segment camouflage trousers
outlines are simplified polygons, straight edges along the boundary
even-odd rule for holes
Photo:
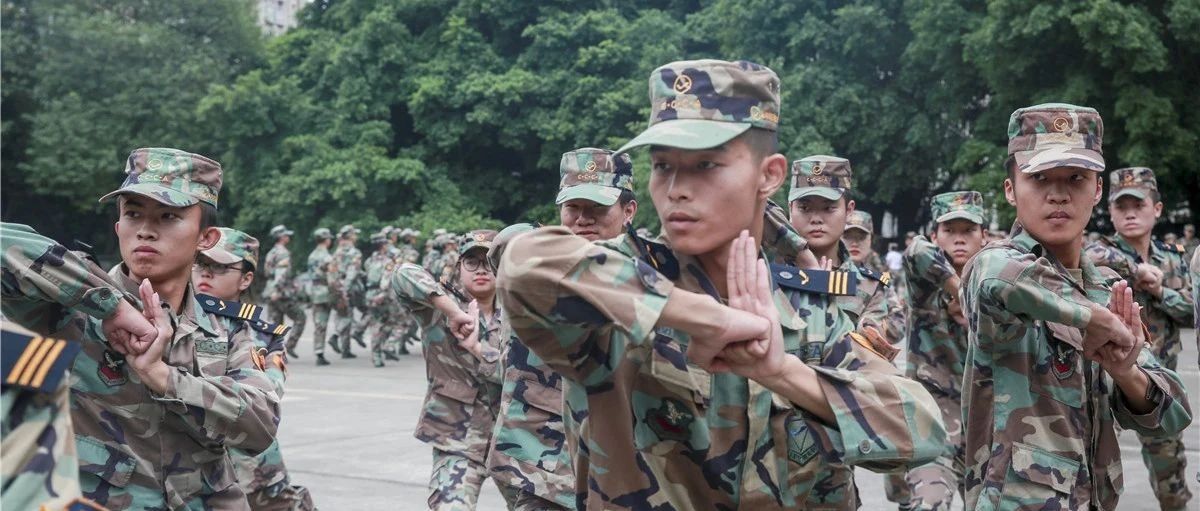
[[[337,319],[335,323],[334,332],[340,347],[344,353],[348,352],[353,335],[356,331],[354,327],[355,321],[355,311],[357,310],[362,313],[362,317],[361,322],[365,323],[367,320],[367,310],[347,305],[343,308],[341,307],[334,307],[337,314]]]
[[[332,309],[331,304],[325,303],[321,304],[313,304],[312,309],[314,328],[314,353],[320,355],[324,353],[328,325]]]
[[[79,462],[76,450],[74,430],[70,418],[70,391],[69,378],[64,376],[54,393],[44,394],[26,391],[13,387],[4,389],[2,395],[2,414],[3,435],[0,439],[0,466],[2,470],[0,499],[5,509],[62,509],[82,495],[79,478]]]
[[[312,511],[316,509],[307,487],[289,484],[284,480],[280,484],[258,490],[247,495],[250,506],[254,511]]]
[[[1150,483],[1163,511],[1186,509],[1192,495],[1186,483],[1186,455],[1181,435],[1168,438],[1152,438],[1139,435],[1142,448],[1141,452],[1144,463],[1150,474]],[[1183,346],[1179,337],[1164,339],[1157,339],[1153,347],[1156,356],[1162,365],[1172,370],[1176,370],[1178,363],[1178,356]]]
[[[553,501],[545,499],[533,493],[512,486],[501,484],[497,484],[501,494],[505,500],[509,511],[570,511],[574,509],[573,507],[566,507]]]
[[[286,341],[286,347],[293,350],[297,345],[304,331],[306,324],[306,317],[303,306],[299,301],[293,300],[267,301],[269,317],[270,321],[277,324],[284,324],[285,317],[291,320],[291,330]]]
[[[899,504],[899,509],[950,511],[956,491],[964,499],[963,478],[965,474],[965,448],[962,428],[960,400],[947,396],[939,390],[926,386],[939,405],[947,431],[947,449],[934,461],[911,469],[905,473],[888,474],[885,479],[885,493],[888,500]]]
[[[430,492],[427,503],[431,511],[471,511],[475,509],[482,486],[488,472],[486,466],[458,453],[453,453],[433,448],[433,467],[429,486]]]

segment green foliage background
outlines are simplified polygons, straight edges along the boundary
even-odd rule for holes
[[[260,236],[280,221],[302,232],[352,222],[368,230],[389,223],[430,231],[439,226],[459,231],[529,219],[552,222],[560,153],[581,146],[616,147],[643,127],[648,112],[646,78],[658,64],[686,58],[750,59],[773,67],[783,79],[782,150],[791,158],[820,153],[843,155],[853,162],[861,209],[898,214],[902,231],[926,221],[928,196],[971,186],[996,202],[1002,226],[1012,218],[1000,192],[1007,116],[1014,108],[1047,100],[1096,106],[1106,119],[1105,153],[1111,167],[1142,164],[1157,169],[1167,205],[1181,203],[1200,188],[1194,157],[1200,131],[1200,5],[1193,1],[880,0],[868,1],[779,0],[650,1],[486,0],[317,0],[302,12],[301,26],[277,38],[265,39],[254,24],[254,4],[245,0],[11,0],[3,2],[1,204],[5,221],[28,222],[61,240],[79,238],[111,253],[111,208],[94,200],[120,183],[124,157],[137,146],[173,146],[213,156],[226,166],[222,220]],[[646,162],[638,161],[639,223],[656,230],[658,222],[645,190]]]

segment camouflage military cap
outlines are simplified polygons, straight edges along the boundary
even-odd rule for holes
[[[329,228],[319,228],[314,230],[312,234],[313,238],[319,241],[325,240],[332,239],[333,235]]]
[[[153,199],[165,205],[175,207],[185,207],[204,202],[216,207],[222,183],[222,169],[219,163],[203,156],[169,148],[141,148],[133,151],[127,159],[125,171],[127,175],[120,188],[101,197],[102,202],[122,194],[136,194]]]
[[[819,155],[813,155],[793,162],[791,171],[792,177],[791,188],[788,198],[789,202],[811,196],[817,196],[830,200],[836,200],[842,197],[847,190],[851,189],[851,166],[849,160],[833,156]]]
[[[459,236],[452,233],[448,233],[444,235],[443,246],[452,245],[459,246]]]
[[[270,236],[274,239],[278,239],[284,236],[292,236],[295,232],[287,228],[281,224],[273,227],[270,231]]]
[[[352,234],[356,235],[361,233],[361,229],[355,227],[351,224],[348,224],[341,227],[338,232],[338,238],[346,238]]]
[[[934,197],[931,202],[932,215],[935,222],[939,223],[957,219],[965,219],[981,226],[984,222],[983,199],[981,193],[974,191],[957,191],[939,194]]]
[[[384,226],[379,232],[379,234],[381,234],[386,237],[391,235],[392,232],[395,228],[389,225],[390,226]]]
[[[855,210],[847,216],[846,230],[855,229],[863,231],[869,234],[873,234],[873,217],[868,213],[861,210]]]
[[[1152,200],[1157,197],[1158,189],[1154,172],[1149,168],[1143,167],[1120,168],[1110,173],[1109,194],[1109,201],[1114,202],[1123,196],[1132,196],[1142,200]]]
[[[1102,153],[1103,121],[1098,112],[1092,108],[1060,103],[1048,103],[1015,110],[1010,117],[1008,128],[1008,152],[1014,159],[1015,168],[1022,173],[1032,174],[1060,167],[1071,167],[1100,172],[1106,167]]]
[[[493,245],[493,241],[497,234],[496,230],[475,230],[466,234],[466,241],[462,243],[458,250],[460,256],[465,255],[474,250],[482,250],[486,253]],[[453,241],[457,242],[457,238]]]
[[[416,237],[418,237],[422,235],[422,232],[414,229],[414,230],[411,231],[410,235]]]
[[[230,228],[219,227],[220,237],[217,243],[211,248],[200,252],[205,256],[221,264],[231,264],[246,260],[255,269],[258,264],[259,241],[255,238],[244,232]]]
[[[618,200],[622,190],[633,191],[632,159],[626,154],[613,155],[610,150],[593,148],[581,148],[563,154],[560,163],[560,190],[556,199],[556,205],[575,199],[585,199],[604,206],[610,206]]]
[[[372,243],[383,243],[387,241],[387,236],[384,232],[380,231],[380,232],[373,233],[370,235],[369,242]]]
[[[696,60],[673,62],[662,66],[652,72],[649,82],[651,109],[648,128],[616,152],[621,153],[640,146],[652,145],[691,150],[707,149],[719,146],[753,128],[777,131],[780,115],[780,81],[775,72],[765,66],[745,61]]]
[[[498,268],[504,249],[509,241],[519,235],[536,229],[538,226],[531,223],[517,223],[504,228],[496,234],[491,243],[487,256],[492,268]]]
[[[435,236],[439,236],[447,234],[447,230],[443,228],[439,228],[435,230],[431,233]]]

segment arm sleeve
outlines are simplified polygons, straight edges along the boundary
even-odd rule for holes
[[[1136,274],[1136,267],[1131,258],[1124,256],[1119,250],[1098,241],[1087,244],[1085,248],[1084,255],[1095,265],[1109,268],[1116,272],[1121,278],[1132,283]]]
[[[256,455],[270,446],[275,436],[279,420],[279,397],[276,384],[255,361],[257,347],[248,332],[242,331],[232,335],[225,374],[213,376],[191,374],[186,367],[173,366],[163,395],[152,395],[153,399],[166,405],[167,409],[181,418],[194,435],[225,446],[239,448]]]
[[[124,294],[107,273],[81,255],[70,251],[56,242],[39,234],[26,225],[3,223],[0,227],[0,235],[3,239],[2,262],[2,279],[3,313],[9,319],[41,334],[56,330],[71,311],[77,311],[98,319],[108,318],[115,312]]]
[[[644,262],[618,249],[624,242],[624,236],[607,243],[592,243],[562,227],[546,227],[515,237],[504,250],[499,270],[498,291],[517,336],[552,368],[567,377],[586,383],[604,379],[623,356],[628,344],[639,344],[651,339],[657,322],[674,287],[671,282]]]
[[[903,266],[910,284],[915,280],[919,280],[926,284],[932,284],[940,288],[943,282],[957,275],[951,264],[946,258],[942,250],[923,236],[917,236],[906,250],[903,259]]]
[[[401,303],[413,307],[433,308],[432,299],[438,296],[443,296],[447,293],[438,282],[423,268],[413,263],[405,263],[396,268],[389,280],[389,288]]]
[[[1144,435],[1155,437],[1168,437],[1180,434],[1191,422],[1192,418],[1185,386],[1176,372],[1161,365],[1151,352],[1150,347],[1143,347],[1137,361],[1138,366],[1143,369],[1149,378],[1149,385],[1161,393],[1162,399],[1156,408],[1145,414],[1135,414],[1127,407],[1125,398],[1118,386],[1112,394],[1112,407],[1117,422],[1125,429],[1132,429]]]
[[[1084,293],[1073,286],[1044,258],[1035,259],[1033,255],[1001,250],[985,250],[975,257],[974,268],[978,274],[973,277],[979,283],[978,298],[980,307],[998,307],[1020,317],[1067,325],[1081,329],[1086,328],[1091,319],[1091,302]]]

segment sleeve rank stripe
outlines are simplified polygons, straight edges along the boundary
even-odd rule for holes
[[[49,371],[56,361],[66,346],[66,342],[61,340],[54,340],[54,346],[49,354],[45,358],[42,363],[40,368],[35,375],[31,383],[32,387],[41,387]]]
[[[20,376],[23,372],[29,361],[40,348],[43,340],[40,336],[32,339],[26,346],[5,382],[9,384],[14,384],[18,382]]]
[[[55,344],[56,340],[52,339],[38,337],[39,347],[22,371],[15,371],[13,372],[20,375],[16,383],[24,386],[28,386],[46,358],[45,356]]]

